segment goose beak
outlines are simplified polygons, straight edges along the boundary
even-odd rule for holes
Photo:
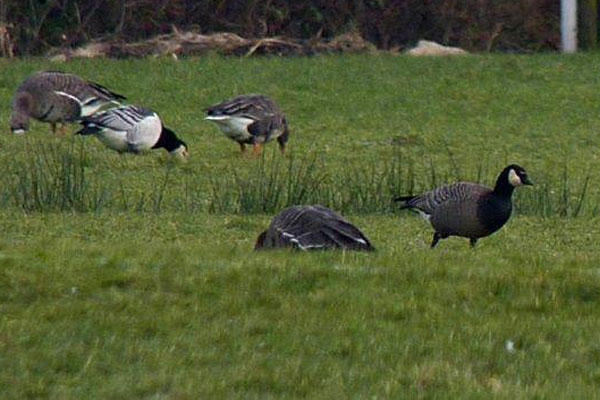
[[[525,185],[532,186],[534,185],[532,181],[527,177],[523,180],[522,184],[523,183]]]

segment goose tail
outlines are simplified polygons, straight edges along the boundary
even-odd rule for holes
[[[99,84],[95,82],[90,82],[87,83],[95,90],[106,98],[106,100],[110,100],[115,101],[116,104],[120,104],[118,100],[126,100],[126,97],[120,94],[114,92],[110,90],[104,86]]]
[[[412,195],[410,196],[399,196],[394,198],[393,200],[396,202],[403,202],[405,203],[401,205],[401,209],[411,208],[411,205],[410,207],[409,202],[417,197],[418,196]]]

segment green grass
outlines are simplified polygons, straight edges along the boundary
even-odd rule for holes
[[[52,137],[47,125],[35,122],[25,137],[0,134],[0,398],[16,398],[190,398],[594,398],[600,387],[598,238],[600,231],[597,101],[600,54],[566,56],[544,54],[532,56],[476,56],[459,58],[417,59],[387,55],[299,58],[229,58],[122,60],[79,60],[57,65],[38,59],[0,62],[0,125],[8,133],[9,103],[17,84],[35,69],[60,68],[93,79],[156,111],[189,144],[191,157],[188,163],[172,163],[162,151],[139,156],[115,154],[90,137]],[[512,161],[524,165],[536,186],[516,191],[514,216],[501,231],[470,249],[467,240],[452,237],[430,251],[431,227],[410,213],[398,212],[391,200],[394,195],[416,192],[461,178],[492,184],[500,170]],[[255,238],[278,210],[289,204],[321,202],[341,211],[362,229],[379,251],[372,254],[347,253],[251,252]],[[287,156],[282,159],[275,145],[268,145],[262,159],[240,156],[238,147],[202,118],[203,107],[240,93],[271,94],[288,114],[292,133]]]

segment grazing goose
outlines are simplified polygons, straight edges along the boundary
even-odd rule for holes
[[[512,203],[511,199],[514,188],[523,185],[532,185],[525,170],[517,165],[513,164],[506,167],[498,177],[494,189],[477,184],[465,182],[461,182],[443,186],[417,196],[402,196],[394,200],[406,202],[401,208],[415,209],[428,219],[435,230],[431,247],[435,247],[439,240],[452,236],[469,237],[471,246],[474,247],[478,239],[490,235],[500,229],[509,219],[512,209]]]
[[[276,137],[282,153],[284,153],[289,134],[286,118],[277,105],[264,95],[241,95],[227,101],[211,106],[205,110],[208,115],[205,119],[216,123],[226,136],[239,143],[242,152],[245,152],[245,144],[253,144],[253,154],[260,155],[263,145]]]
[[[183,158],[188,156],[187,144],[179,139],[174,132],[164,126],[159,117],[155,112],[133,105],[128,105],[109,109],[91,116],[82,118],[80,122],[84,127],[75,134],[87,135],[92,133],[106,146],[119,152],[139,153],[150,149],[163,148],[173,155]]]
[[[310,206],[293,206],[284,210],[273,219],[268,229],[258,236],[255,246],[255,250],[270,248],[292,247],[303,250],[343,249],[348,250],[371,251],[375,250],[369,241],[360,230],[345,220],[338,214],[331,210],[320,205]]]
[[[12,106],[13,110],[10,121],[11,131],[16,134],[23,134],[28,130],[30,117],[51,124],[52,133],[56,133],[56,123],[72,122],[94,113],[104,106],[111,103],[118,104],[118,100],[124,100],[124,96],[117,94],[98,84],[84,80],[76,75],[55,71],[41,71],[30,76],[19,86],[12,100]]]

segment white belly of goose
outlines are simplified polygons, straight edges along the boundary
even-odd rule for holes
[[[101,132],[97,134],[97,138],[106,146],[112,149],[120,152],[124,152],[128,151],[129,146],[126,137],[127,133],[124,131],[117,131],[106,129]]]
[[[108,147],[120,152],[132,152],[136,153],[148,150],[154,146],[159,140],[162,129],[162,125],[158,116],[154,114],[143,119],[126,131],[105,128],[97,135],[100,141]]]
[[[231,139],[238,141],[246,141],[252,137],[248,130],[248,126],[255,122],[253,119],[236,116],[219,115],[217,116],[208,116],[206,119],[217,123],[222,132]]]

